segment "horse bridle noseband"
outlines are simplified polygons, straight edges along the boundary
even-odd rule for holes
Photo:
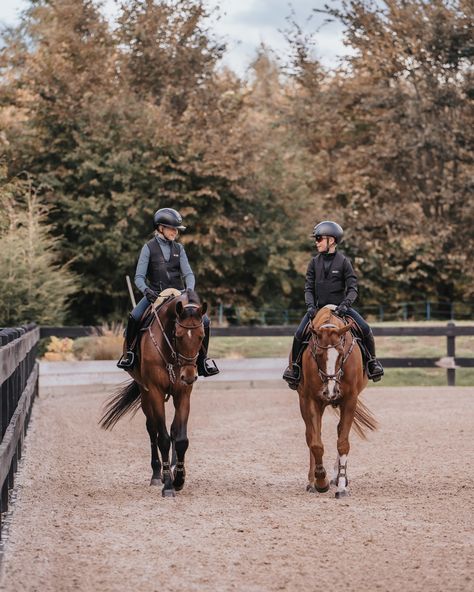
[[[317,336],[315,332],[312,332],[311,345],[311,353],[316,363],[318,369],[318,373],[323,384],[327,384],[329,380],[333,380],[338,384],[340,384],[344,372],[343,367],[353,350],[356,341],[353,338],[348,350],[343,357],[338,371],[334,374],[328,374],[321,369],[317,360],[317,349],[327,350],[331,348],[336,348],[341,345],[344,351],[346,340],[346,333],[340,337],[339,342],[334,345],[324,346],[319,344]],[[320,326],[319,329],[324,328],[338,328],[335,324],[327,323]]]
[[[167,335],[160,318],[154,307],[153,312],[156,319],[171,353],[171,363],[168,361],[156,340],[151,329],[152,323],[148,326],[148,331],[151,339],[155,347],[161,356],[166,365],[170,380],[171,383],[174,383],[176,379],[175,367],[193,366],[197,368],[197,359],[199,355],[199,350],[194,357],[185,356],[178,351],[176,347],[176,336],[175,329],[177,324],[187,330],[192,330],[200,327],[204,324],[202,320],[197,324],[191,326],[187,326],[180,323],[178,317],[175,322],[175,327],[173,331],[173,338],[174,348]],[[190,303],[183,306],[183,309],[190,308],[199,308],[199,305]]]

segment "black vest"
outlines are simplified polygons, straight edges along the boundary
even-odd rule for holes
[[[337,251],[327,271],[325,269],[323,256],[320,254],[313,258],[314,274],[314,290],[315,302],[319,308],[328,304],[338,305],[348,296],[353,303],[357,296],[357,280],[349,259],[342,252]]]
[[[180,261],[180,246],[173,240],[171,245],[169,262],[165,260],[162,250],[156,239],[154,238],[147,242],[150,252],[150,257],[146,276],[152,289],[160,292],[167,288],[175,288],[179,290],[184,290],[184,285],[181,274]]]

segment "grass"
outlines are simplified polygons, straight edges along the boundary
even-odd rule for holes
[[[244,358],[277,357],[287,358],[292,344],[292,337],[278,337],[212,337],[210,343],[210,356],[217,358]],[[447,356],[446,345],[446,337],[440,336],[402,336],[398,337],[376,337],[377,355],[382,358],[387,357],[443,357]],[[384,379],[378,383],[368,382],[372,386],[443,386],[447,385],[446,370],[439,368],[390,368],[385,370]],[[474,357],[474,336],[458,336],[456,340],[456,357]],[[456,386],[474,386],[474,368],[456,369]],[[430,326],[444,324],[439,322],[402,322],[398,323],[374,323],[373,326]],[[472,326],[472,322],[462,322],[457,324]]]
[[[375,383],[369,380],[369,387],[388,386],[446,386],[447,382],[446,371],[439,368],[391,368],[386,369],[382,381]],[[456,370],[456,386],[474,386],[474,368],[463,368]]]
[[[288,357],[292,342],[292,337],[270,336],[272,337],[212,337],[210,343],[210,353],[213,357],[242,358],[275,357]],[[437,337],[429,336],[425,337],[415,336],[402,336],[398,337],[376,337],[377,355],[381,357],[446,357],[446,337],[441,336]],[[474,336],[461,336],[456,338],[456,357],[474,357]]]

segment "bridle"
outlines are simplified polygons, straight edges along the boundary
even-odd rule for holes
[[[345,352],[339,368],[335,374],[329,374],[320,368],[317,358],[317,349],[327,350],[333,348],[337,348],[338,346],[342,346],[344,352],[346,345],[346,332],[341,336],[337,344],[332,344],[327,346],[321,345],[318,341],[317,334],[312,331],[311,344],[311,353],[316,363],[318,369],[318,373],[323,384],[327,384],[330,380],[334,380],[339,386],[344,372],[344,365],[351,354],[355,345],[355,341],[353,338],[347,352]],[[327,323],[320,326],[319,329],[324,328],[338,328],[335,324]]]
[[[152,323],[148,326],[148,331],[151,339],[155,347],[160,354],[166,366],[171,383],[175,384],[176,378],[175,367],[179,368],[189,366],[197,367],[197,359],[199,355],[199,349],[195,356],[189,357],[184,355],[178,351],[176,344],[176,324],[188,330],[193,330],[202,327],[203,323],[202,318],[199,323],[191,326],[187,326],[180,322],[177,316],[172,335],[173,345],[167,335],[161,320],[155,308],[153,308],[154,317],[157,321],[171,354],[171,362],[168,361],[155,338],[151,329]],[[198,309],[200,305],[190,303],[183,306],[183,310],[190,308]]]

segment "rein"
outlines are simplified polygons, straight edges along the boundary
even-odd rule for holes
[[[342,336],[340,338],[338,343],[334,345],[324,346],[319,344],[317,337],[313,332],[311,340],[311,353],[316,363],[318,369],[318,373],[323,384],[329,383],[329,380],[333,380],[337,383],[340,384],[344,372],[343,368],[345,363],[351,354],[355,345],[355,340],[353,337],[349,349],[344,355],[339,368],[335,374],[328,374],[320,368],[317,358],[317,349],[327,350],[333,348],[337,348],[337,346],[341,346],[345,349],[346,339],[346,333]],[[337,326],[333,324],[324,324],[318,328],[337,328]]]
[[[176,343],[175,331],[173,331],[174,340],[174,348],[166,333],[160,318],[155,308],[153,308],[153,313],[171,353],[171,363],[167,361],[167,359],[155,338],[151,329],[152,323],[148,326],[148,331],[151,339],[155,347],[161,356],[166,366],[171,383],[174,384],[176,379],[175,367],[192,366],[197,366],[197,359],[199,355],[199,351],[195,356],[191,357],[185,356],[178,351],[177,352]],[[201,327],[203,324],[203,320],[198,324],[190,326],[189,327],[179,322],[179,318],[175,320],[175,326],[178,325],[188,330],[192,330]],[[194,304],[187,304],[182,308],[199,308],[199,306]]]

